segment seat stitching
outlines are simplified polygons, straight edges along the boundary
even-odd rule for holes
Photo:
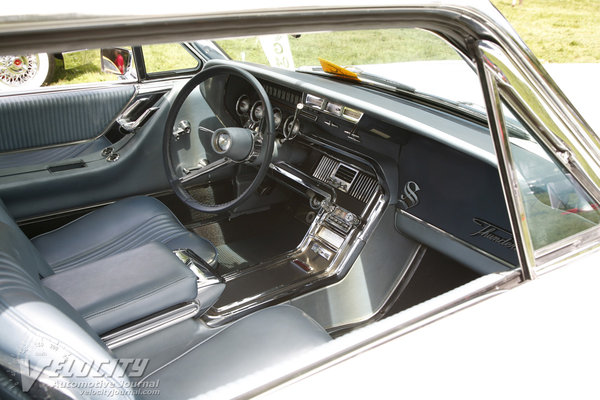
[[[162,215],[155,216],[147,220],[142,224],[134,227],[118,236],[112,238],[112,240],[102,243],[92,248],[86,250],[67,259],[63,260],[63,263],[73,260],[81,259],[87,256],[93,256],[93,253],[101,252],[101,250],[109,250],[112,248],[116,247],[120,244],[125,243],[124,248],[131,243],[124,240],[128,238],[128,237],[133,236],[141,230],[147,229],[146,234],[156,234],[155,229],[156,230],[162,227],[163,223],[168,223],[171,221],[165,220],[163,221]],[[144,240],[146,238],[138,236],[139,240]],[[159,219],[158,223],[154,220]]]
[[[136,297],[134,297],[121,301],[120,303],[105,309],[99,311],[84,315],[82,316],[86,319],[92,319],[108,312],[129,304],[137,302],[142,299],[150,296],[162,289],[180,282],[188,278],[187,274],[180,277],[180,278],[154,288],[150,291]]]
[[[102,258],[103,255],[112,254],[136,247],[139,243],[155,241],[160,241],[167,240],[179,230],[175,227],[168,228],[174,221],[170,220],[168,216],[159,215],[146,220],[143,224],[136,226],[107,242],[102,243],[98,245],[55,263],[52,266],[55,271],[61,271],[63,270],[94,258]],[[126,240],[133,236],[137,236],[137,240]]]

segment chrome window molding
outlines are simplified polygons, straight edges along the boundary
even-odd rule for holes
[[[482,42],[487,49],[488,60],[496,66],[502,76],[495,76],[501,98],[510,105],[535,133],[538,139],[542,141],[545,146],[550,149],[562,166],[577,178],[579,182],[597,202],[600,198],[600,160],[597,147],[600,144],[592,144],[586,143],[583,137],[572,131],[568,125],[560,116],[555,107],[548,103],[547,98],[543,91],[537,89],[532,80],[528,78],[524,69],[519,67],[511,58],[496,45],[489,42]]]
[[[259,371],[250,378],[245,378],[234,385],[223,386],[211,394],[224,398],[251,397],[270,392],[284,385],[288,385],[324,370],[375,347],[405,335],[443,318],[503,293],[520,283],[521,272],[515,270],[506,272],[486,275],[444,294],[417,305],[409,309],[353,331],[289,361],[278,364],[276,369],[270,369]]]
[[[492,50],[486,42],[481,42],[477,44],[478,56],[478,69],[488,113],[488,119],[493,143],[498,160],[498,169],[503,192],[508,209],[509,218],[516,246],[517,255],[524,279],[528,280],[536,278],[533,268],[535,264],[532,241],[525,216],[525,210],[518,184],[517,174],[513,166],[513,161],[510,149],[510,139],[507,133],[505,124],[497,81],[503,72],[489,60],[488,56]]]
[[[581,132],[573,131],[573,125],[564,120],[565,112],[557,112],[555,105],[549,104],[548,94],[532,83],[531,73],[527,76],[528,69],[521,66],[497,45],[490,42],[483,41],[478,43],[478,54],[488,112],[495,146],[499,161],[499,169],[514,232],[518,234],[518,254],[526,278],[533,278],[538,271],[551,264],[555,264],[555,257],[563,258],[594,246],[600,242],[600,227],[594,227],[536,250],[533,247],[524,211],[522,195],[518,187],[517,177],[510,151],[510,145],[501,106],[504,100],[532,130],[542,146],[547,148],[555,155],[555,159],[568,171],[597,203],[600,198],[600,192],[598,188],[600,166],[597,156],[597,149],[581,149],[587,145],[585,139],[580,136]]]
[[[0,92],[0,97],[7,97],[25,95],[41,95],[49,93],[56,93],[76,91],[86,91],[91,89],[95,90],[102,89],[108,89],[113,87],[116,85],[125,85],[138,84],[138,81],[133,80],[129,81],[111,81],[97,82],[51,86],[47,86],[35,88],[12,90],[4,92]]]
[[[538,263],[537,271],[541,272],[545,272],[549,270],[553,270],[557,265],[563,265],[565,260],[574,258],[597,250],[600,246],[600,225],[581,232],[579,234],[566,238],[537,250],[535,256]]]

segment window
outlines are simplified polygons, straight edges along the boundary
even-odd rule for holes
[[[524,206],[533,245],[536,250],[555,242],[595,226],[600,222],[600,211],[598,206],[576,181],[571,174],[560,165],[549,152],[542,147],[530,132],[526,131],[523,124],[512,118],[507,118],[508,129],[510,136],[510,147],[518,177],[518,182],[523,198]]]
[[[175,71],[195,70],[199,67],[199,62],[181,43],[171,43],[167,44],[162,44],[146,45],[142,46],[147,74],[154,74]]]
[[[7,91],[20,91],[33,89],[44,86],[48,87],[76,84],[84,84],[123,80],[135,80],[135,74],[131,73],[118,76],[103,69],[100,49],[86,49],[74,51],[51,53],[23,54],[0,56],[0,92]],[[123,49],[126,53],[131,50]]]

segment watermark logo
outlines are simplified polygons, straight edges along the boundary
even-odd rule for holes
[[[143,358],[101,359],[85,360],[74,352],[70,351],[61,343],[38,337],[24,345],[16,359],[21,379],[21,387],[24,392],[29,392],[35,383],[39,381],[61,392],[77,392],[82,396],[102,396],[111,397],[116,396],[127,397],[141,395],[159,395],[159,380],[150,381],[143,379],[150,359]]]

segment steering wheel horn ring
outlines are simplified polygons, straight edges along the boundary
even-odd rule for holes
[[[232,65],[219,65],[206,68],[190,79],[182,88],[174,100],[167,117],[163,139],[163,158],[165,171],[172,189],[179,198],[189,206],[201,212],[218,213],[230,210],[248,198],[259,186],[266,176],[272,156],[275,138],[275,126],[273,109],[265,90],[257,79],[252,75],[239,67]],[[176,118],[183,104],[192,91],[203,82],[218,75],[223,74],[236,75],[246,80],[256,91],[264,107],[263,129],[262,134],[247,128],[239,127],[223,127],[213,131],[207,128],[200,126],[198,131],[211,133],[210,145],[213,152],[220,158],[182,177],[178,176],[173,164],[173,159],[171,149],[173,137],[172,133]],[[191,195],[184,186],[192,180],[233,163],[251,163],[258,166],[258,171],[254,179],[247,188],[234,199],[228,202],[220,204],[207,204],[200,202]]]

